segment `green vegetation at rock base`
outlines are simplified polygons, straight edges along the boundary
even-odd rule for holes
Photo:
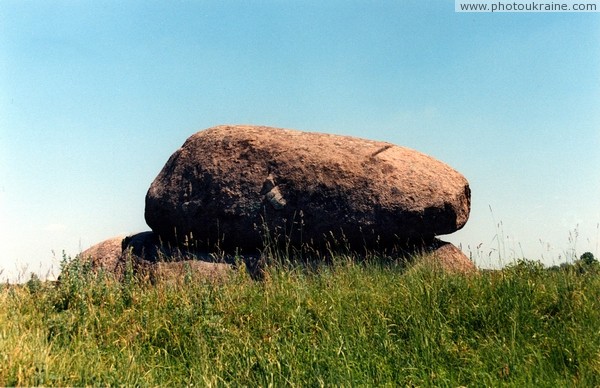
[[[311,270],[281,266],[271,267],[262,281],[250,280],[242,266],[229,280],[217,282],[183,273],[179,281],[150,283],[128,275],[119,283],[104,274],[94,275],[84,266],[72,265],[58,284],[44,283],[34,277],[24,285],[0,285],[0,385],[84,386],[93,385],[179,386],[183,385],[318,386],[328,385],[407,386],[598,386],[600,382],[600,269],[597,261],[588,258],[572,265],[549,269],[534,261],[520,261],[499,271],[486,271],[470,276],[446,273],[416,258],[414,265],[373,261],[359,263],[342,256],[333,265]]]

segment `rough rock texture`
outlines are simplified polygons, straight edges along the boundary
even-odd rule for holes
[[[183,254],[162,244],[158,236],[151,231],[147,231],[125,237],[122,241],[122,250],[123,254],[127,253],[133,259],[137,261],[147,261],[153,263],[168,260],[172,260],[173,256],[181,257]]]
[[[232,274],[232,268],[231,264],[210,262],[198,260],[184,260],[176,262],[157,262],[152,268],[151,276],[157,280],[173,282],[182,281],[188,273],[193,277],[215,281],[216,280],[225,280]]]
[[[114,273],[121,272],[120,264],[122,253],[122,243],[125,236],[118,236],[106,240],[95,245],[87,249],[79,254],[80,257],[86,260],[90,260],[92,268],[96,270],[98,269],[102,269],[110,273]]]
[[[440,266],[442,270],[452,273],[467,274],[473,274],[477,272],[477,268],[475,265],[461,250],[451,243],[442,241],[436,238],[429,251],[430,257],[434,262],[435,264]]]
[[[256,251],[262,247],[265,240],[322,246],[329,240],[336,240],[358,249],[390,247],[411,240],[431,242],[435,235],[451,233],[461,228],[467,221],[470,209],[470,189],[466,179],[447,165],[419,152],[387,143],[350,137],[255,126],[218,126],[194,134],[171,157],[150,187],[146,197],[145,219],[152,230],[164,240],[179,244],[191,242],[210,249],[215,247]]]
[[[111,238],[95,245],[80,253],[79,257],[85,261],[89,261],[93,271],[103,270],[121,280],[126,270],[127,259],[131,261],[132,269],[136,275],[147,276],[154,280],[159,279],[172,281],[182,277],[189,272],[204,278],[215,279],[223,279],[228,275],[232,268],[231,264],[212,261],[208,255],[202,256],[204,260],[190,259],[192,255],[177,249],[171,249],[161,245],[158,238],[151,232],[144,232],[125,237],[121,236]],[[176,261],[164,261],[166,260],[178,260]]]

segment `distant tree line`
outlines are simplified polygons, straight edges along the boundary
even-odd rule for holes
[[[579,259],[571,263],[563,263],[557,266],[556,265],[549,268],[551,270],[575,270],[582,273],[593,271],[600,272],[600,264],[591,252],[586,252],[581,255]]]

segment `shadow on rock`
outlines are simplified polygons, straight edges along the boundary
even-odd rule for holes
[[[91,269],[95,272],[103,271],[114,276],[117,280],[122,280],[130,264],[134,275],[154,281],[158,279],[172,279],[190,272],[211,279],[220,279],[226,277],[233,268],[233,258],[224,256],[220,257],[206,253],[188,251],[178,247],[174,248],[161,243],[160,239],[152,232],[148,231],[124,237],[119,236],[108,239],[93,246],[79,254],[78,258],[91,265]]]
[[[255,280],[262,280],[270,267],[279,265],[305,268],[309,270],[330,265],[341,258],[359,262],[375,261],[383,265],[410,264],[416,257],[424,262],[432,264],[448,273],[469,274],[476,273],[477,269],[473,262],[459,249],[451,243],[436,239],[428,241],[412,242],[388,250],[357,252],[351,251],[342,246],[332,247],[325,251],[306,248],[304,251],[296,250],[284,254],[277,248],[264,249],[261,253],[251,254],[211,253],[194,251],[179,247],[173,247],[163,243],[153,232],[143,232],[125,237],[119,236],[104,241],[91,247],[80,254],[79,258],[90,264],[93,271],[97,272],[101,270],[122,280],[129,266],[136,276],[154,281],[159,279],[175,280],[189,274],[194,274],[207,279],[225,279],[237,265],[243,263],[250,277]]]

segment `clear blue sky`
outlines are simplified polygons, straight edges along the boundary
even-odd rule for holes
[[[45,274],[64,250],[72,255],[105,238],[147,230],[143,217],[145,192],[170,155],[194,132],[214,125],[239,123],[267,125],[356,136],[391,142],[430,154],[462,172],[472,185],[472,215],[464,229],[448,237],[483,266],[495,266],[521,255],[557,264],[574,251],[598,253],[600,212],[600,13],[548,13],[512,14],[454,13],[454,1],[88,1],[42,1],[0,0],[0,267],[4,278],[31,271]]]

